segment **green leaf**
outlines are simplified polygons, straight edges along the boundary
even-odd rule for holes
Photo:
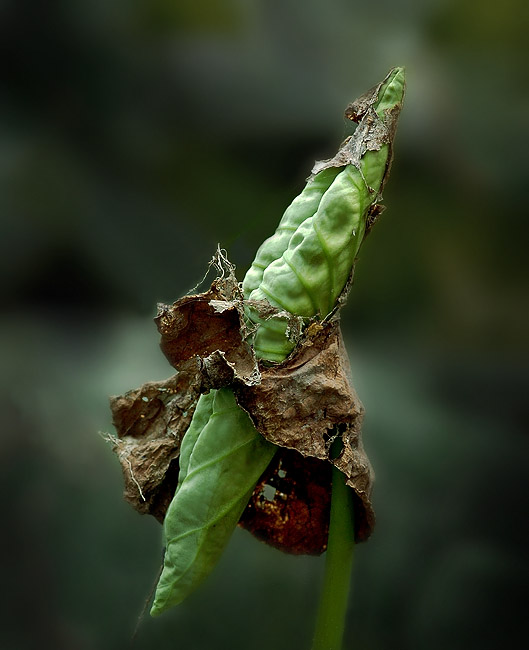
[[[176,493],[185,479],[188,471],[191,456],[196,443],[202,431],[208,422],[213,412],[215,391],[210,391],[210,393],[201,395],[198,401],[191,423],[182,440],[179,459],[179,477]]]
[[[259,288],[251,294],[253,300],[266,299],[272,304],[294,314],[307,317],[319,314],[323,317],[329,313],[348,279],[357,252],[364,235],[367,211],[371,203],[371,195],[360,171],[352,165],[348,165],[340,173],[324,195],[316,213],[301,224],[291,238],[288,247],[281,257],[269,265],[265,271]]]
[[[342,147],[335,159],[318,164],[321,170],[313,177],[291,207],[299,200],[304,209],[303,218],[290,222],[290,230],[280,230],[287,214],[287,210],[276,233],[261,246],[244,285],[247,296],[252,301],[267,301],[276,308],[303,317],[325,317],[333,310],[351,275],[357,254],[364,237],[371,207],[381,199],[380,193],[388,174],[394,128],[404,93],[404,69],[395,67],[383,82],[356,102],[362,119],[354,135]],[[261,318],[256,309],[249,307],[247,311],[248,318],[259,325],[253,341],[256,356],[271,361],[282,361],[295,346],[286,336],[287,322],[283,316]],[[326,183],[322,183],[322,175],[330,172],[334,175],[324,176]],[[302,201],[303,196],[311,197],[310,201]],[[313,182],[317,186],[311,191]]]
[[[248,501],[259,478],[270,462],[277,448],[262,437],[254,427],[247,413],[237,406],[232,390],[225,388],[210,393],[199,400],[192,423],[185,436],[182,446],[180,482],[164,522],[164,532],[166,547],[163,570],[157,587],[151,615],[156,617],[170,607],[183,601],[209,574],[219,559]]]
[[[260,285],[264,271],[272,262],[281,257],[288,246],[291,236],[306,219],[314,215],[321,201],[322,197],[339,172],[339,168],[329,168],[315,175],[313,179],[306,185],[301,194],[297,196],[284,213],[274,234],[262,243],[257,252],[254,260],[243,281],[243,290],[245,298],[249,297],[250,293]]]

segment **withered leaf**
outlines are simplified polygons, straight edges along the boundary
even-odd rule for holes
[[[260,377],[258,367],[250,345],[245,341],[242,311],[242,296],[233,298],[224,285],[214,282],[209,291],[201,294],[187,296],[177,301],[171,306],[160,304],[155,321],[161,335],[161,349],[173,367],[178,368],[181,362],[194,357],[198,357],[203,360],[204,386],[212,388],[220,388],[228,385],[237,380],[249,385],[258,384]]]
[[[378,151],[386,144],[389,150],[384,174],[378,190],[377,201],[381,199],[384,186],[388,179],[393,157],[393,144],[395,137],[398,119],[402,108],[402,98],[386,109],[381,113],[376,110],[380,97],[380,92],[383,86],[402,73],[402,69],[393,68],[382,81],[353,102],[349,104],[344,113],[344,118],[359,123],[353,135],[346,138],[333,158],[316,162],[311,173],[311,178],[322,170],[332,167],[341,167],[351,163],[360,170],[362,158],[367,151]]]
[[[180,443],[190,423],[199,395],[214,387],[231,386],[241,407],[249,413],[258,431],[269,441],[285,449],[276,456],[280,465],[272,465],[260,480],[240,524],[261,539],[287,552],[317,554],[326,549],[330,492],[330,462],[346,475],[348,485],[355,491],[355,534],[357,541],[364,541],[370,534],[375,523],[370,497],[373,474],[362,445],[360,431],[363,408],[350,383],[350,371],[337,317],[323,323],[314,321],[308,326],[293,353],[282,363],[271,366],[257,365],[251,346],[246,342],[247,332],[243,317],[244,302],[233,283],[217,279],[207,292],[182,298],[171,306],[162,306],[156,319],[161,335],[161,347],[178,374],[164,382],[153,382],[110,401],[119,438],[116,447],[125,478],[125,497],[139,512],[152,514],[162,522],[177,485]],[[337,458],[330,458],[330,444],[338,436],[343,440],[343,450]],[[267,485],[276,490],[273,499],[266,498]]]
[[[294,450],[280,449],[258,483],[250,500],[239,522],[240,526],[248,530],[257,538],[283,551],[294,554],[305,554],[318,555],[326,550],[328,535],[331,493],[331,467],[329,463],[313,458],[305,458]]]
[[[146,383],[138,389],[129,391],[123,395],[110,398],[114,426],[118,434],[114,447],[122,468],[125,483],[124,497],[138,512],[151,514],[162,522],[175,490],[178,477],[178,459],[181,441],[191,421],[201,389],[201,375],[199,369],[199,360],[195,358],[181,364],[178,372],[172,377],[163,381]]]
[[[282,447],[294,449],[304,456],[332,462],[347,477],[347,483],[355,492],[357,499],[355,522],[355,534],[358,542],[367,539],[374,524],[374,514],[370,501],[373,473],[361,442],[361,427],[363,407],[351,385],[349,364],[337,319],[324,324],[313,323],[292,355],[284,363],[268,368],[261,368],[261,384],[251,387],[240,386],[235,389],[238,402],[250,415],[256,427],[266,439]],[[343,441],[343,450],[337,458],[330,458],[330,444],[339,436]]]

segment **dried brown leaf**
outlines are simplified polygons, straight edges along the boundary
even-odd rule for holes
[[[164,381],[146,383],[138,389],[129,391],[123,395],[110,398],[113,422],[119,437],[115,441],[114,450],[118,456],[124,476],[124,497],[138,512],[151,514],[161,521],[174,494],[178,477],[178,459],[181,441],[191,421],[201,389],[201,378],[198,359],[193,359],[181,364],[178,373]]]
[[[238,299],[228,299],[226,288],[215,281],[207,292],[182,298],[170,306],[160,304],[155,321],[161,335],[161,349],[173,367],[178,368],[181,362],[196,356],[203,360],[202,370],[204,378],[204,385],[209,388],[220,388],[230,384],[237,380],[249,385],[258,384],[260,377],[256,360],[251,347],[245,340],[245,329],[242,314],[242,296]]]
[[[313,458],[305,458],[295,450],[281,449],[276,454],[272,462],[257,484],[251,499],[240,520],[240,526],[248,530],[257,538],[283,551],[295,554],[319,555],[326,550],[328,534],[331,490],[331,467],[329,463]]]
[[[268,368],[261,368],[261,383],[257,386],[250,387],[240,386],[235,389],[238,402],[250,415],[256,427],[267,440],[282,447],[294,449],[304,456],[332,462],[347,477],[347,483],[355,492],[357,499],[355,530],[358,542],[368,538],[374,524],[374,514],[370,501],[373,473],[361,442],[361,425],[363,414],[363,407],[351,385],[349,363],[341,335],[338,320],[323,324],[314,323],[308,328],[304,337],[292,355],[284,363]],[[330,451],[331,444],[339,436],[343,443],[343,448],[338,458],[331,458]]]

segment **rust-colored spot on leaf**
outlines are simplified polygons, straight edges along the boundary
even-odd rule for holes
[[[281,449],[276,455],[257,485],[250,501],[240,520],[240,526],[248,530],[257,538],[283,551],[295,554],[305,554],[318,555],[325,551],[327,545],[330,505],[331,464],[316,459],[305,458],[293,450]]]

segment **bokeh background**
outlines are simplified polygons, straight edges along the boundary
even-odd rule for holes
[[[341,0],[253,0],[49,1],[7,0],[0,5],[2,72],[0,112],[1,326],[2,596],[0,646],[7,649],[126,649],[161,561],[160,526],[136,513],[121,500],[122,480],[117,460],[99,433],[112,431],[107,397],[170,374],[152,320],[158,300],[172,302],[200,281],[218,242],[227,248],[241,279],[262,239],[271,233],[287,204],[299,192],[314,160],[330,156],[349,129],[341,117],[347,103],[384,77],[390,66],[406,65],[409,87],[397,139],[395,167],[384,197],[389,207],[362,248],[352,295],[342,318],[357,389],[366,407],[365,442],[376,469],[377,530],[371,541],[357,549],[345,647],[359,650],[490,649],[524,646],[526,619],[529,442],[524,431],[527,420],[525,372],[528,360],[527,263],[527,4],[517,0],[470,2],[439,0],[364,3]],[[323,570],[323,558],[287,557],[238,530],[215,573],[190,600],[158,620],[143,620],[132,648],[308,650]]]

